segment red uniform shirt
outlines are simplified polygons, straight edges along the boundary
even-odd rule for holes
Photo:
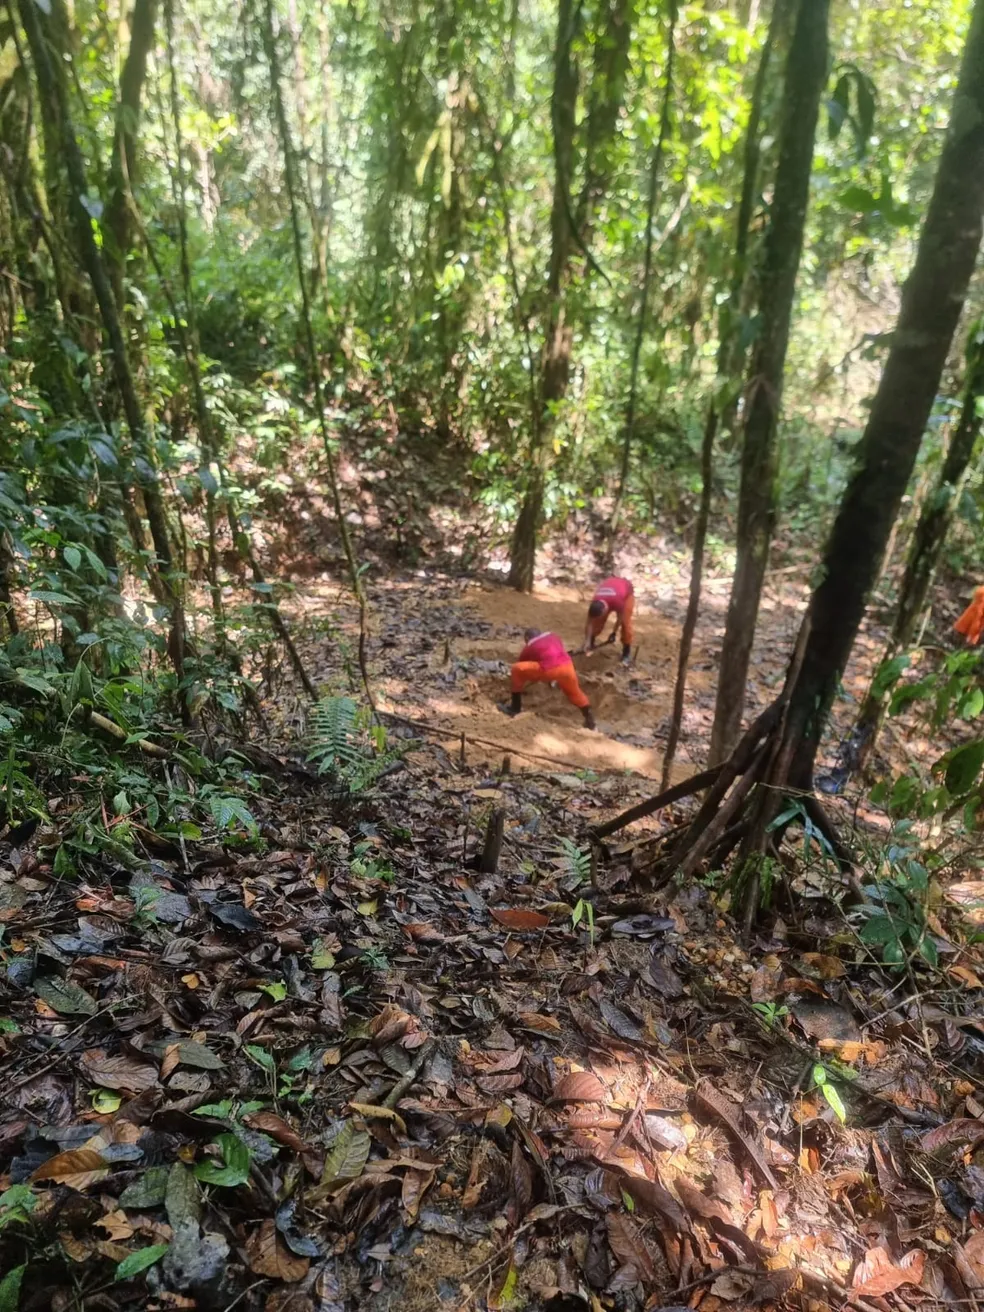
[[[596,589],[593,600],[599,600],[605,603],[609,610],[621,615],[627,600],[633,596],[633,585],[628,579],[617,577],[610,577],[601,582]]]
[[[541,633],[526,645],[518,657],[521,662],[530,661],[538,663],[543,669],[547,670],[570,663],[570,657],[563,641],[556,633]]]

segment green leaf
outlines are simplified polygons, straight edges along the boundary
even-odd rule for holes
[[[94,1015],[98,1009],[96,1001],[82,988],[70,981],[53,978],[38,978],[34,984],[34,990],[38,997],[59,1014],[78,1015]]]
[[[958,747],[946,757],[945,784],[950,794],[956,797],[963,796],[973,788],[984,764],[984,738]]]
[[[101,1114],[111,1114],[117,1111],[122,1103],[122,1095],[103,1088],[96,1088],[91,1095],[91,1101],[94,1110]]]
[[[871,692],[872,697],[880,700],[895,685],[902,674],[911,665],[909,654],[902,653],[887,661],[883,661],[878,670],[872,683]]]
[[[70,569],[74,572],[78,572],[82,561],[82,554],[78,547],[72,546],[66,546],[63,550],[63,556]]]
[[[276,1063],[272,1054],[266,1049],[259,1045],[247,1044],[244,1049],[248,1056],[258,1065],[263,1069],[269,1072],[274,1072],[276,1068]]]
[[[897,922],[884,915],[876,914],[867,919],[860,929],[859,936],[862,942],[873,944],[885,944],[898,939],[901,926]]]
[[[246,1183],[249,1177],[250,1156],[249,1149],[235,1134],[228,1133],[218,1136],[215,1142],[219,1147],[222,1154],[224,1165],[220,1167],[211,1159],[199,1163],[195,1169],[195,1174],[198,1179],[207,1184],[232,1188]]]
[[[285,984],[281,981],[275,981],[272,983],[259,985],[259,990],[266,993],[276,1002],[283,1001],[287,995],[287,989]]]
[[[837,1087],[828,1081],[825,1081],[821,1086],[821,1091],[824,1097],[835,1114],[843,1125],[846,1121],[846,1110]]]
[[[169,1168],[165,1166],[153,1166],[148,1169],[141,1178],[135,1181],[124,1189],[119,1198],[119,1206],[125,1209],[140,1210],[158,1207],[165,1201],[169,1172]]]
[[[22,1264],[13,1268],[0,1279],[0,1312],[16,1312],[19,1306],[21,1286],[26,1268],[26,1264]]]
[[[148,1269],[161,1259],[168,1252],[169,1244],[157,1244],[134,1252],[118,1264],[115,1274],[115,1280],[122,1281],[130,1279]]]
[[[42,602],[51,605],[67,605],[71,606],[76,604],[76,600],[62,592],[50,590],[32,589],[29,593],[29,600]]]
[[[937,947],[935,941],[927,935],[924,935],[920,941],[919,946],[920,953],[925,961],[932,967],[937,967],[939,963],[939,956]]]
[[[202,1209],[201,1194],[198,1182],[193,1171],[180,1162],[175,1162],[171,1167],[168,1175],[164,1202],[168,1221],[174,1231],[187,1221],[200,1222]]]
[[[358,1178],[362,1173],[368,1160],[372,1140],[368,1132],[357,1129],[353,1121],[349,1120],[344,1122],[327,1155],[321,1181],[322,1185],[333,1187]]]
[[[822,1087],[827,1083],[827,1073],[825,1068],[822,1064],[818,1063],[814,1065],[812,1075],[815,1086]]]

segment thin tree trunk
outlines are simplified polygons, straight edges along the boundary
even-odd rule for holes
[[[663,158],[670,131],[675,49],[675,31],[678,13],[677,0],[669,0],[669,16],[664,90],[658,135],[651,161],[647,207],[642,288],[631,360],[629,394],[627,403],[619,480],[608,531],[609,544],[614,543],[628,479],[634,434],[641,352],[647,323],[652,262],[655,208],[660,185]]]
[[[879,668],[897,654],[917,642],[928,596],[965,479],[977,448],[982,425],[980,405],[984,396],[984,333],[979,323],[971,329],[967,352],[967,376],[961,413],[934,486],[925,500],[914,532],[900,589],[893,629]],[[874,683],[863,703],[852,738],[851,769],[861,769],[873,748],[883,719],[887,694],[878,692]]]
[[[761,157],[761,126],[769,71],[780,32],[784,25],[790,0],[774,0],[768,31],[761,52],[753,85],[743,153],[743,179],[736,224],[735,250],[728,298],[722,305],[719,318],[718,376],[725,379],[736,378],[742,373],[746,352],[739,329],[745,288],[748,279],[751,224],[759,189],[759,173]],[[736,402],[731,400],[723,411],[724,426],[729,431],[733,427]]]
[[[681,730],[690,656],[699,613],[704,558],[711,506],[713,481],[713,451],[718,421],[717,410],[712,404],[708,410],[701,450],[701,472],[702,484],[696,524],[689,592],[688,606],[682,630],[672,712],[662,770],[662,790],[668,789]]]
[[[18,0],[21,19],[28,38],[42,100],[48,104],[51,120],[59,125],[61,152],[69,182],[69,208],[82,261],[93,289],[110,349],[115,378],[135,455],[136,478],[144,500],[156,560],[150,567],[151,576],[169,612],[168,650],[179,685],[183,683],[186,639],[184,610],[180,582],[175,572],[164,504],[159,482],[154,472],[153,454],[129,361],[118,309],[89,215],[82,202],[89,192],[84,162],[69,111],[63,66],[49,55],[48,20],[33,0]],[[187,718],[187,700],[180,696],[181,711]]]
[[[740,306],[747,273],[749,234],[758,182],[761,151],[759,138],[768,68],[786,0],[775,0],[772,17],[755,76],[744,150],[744,174],[737,223],[729,296],[719,316],[718,390],[709,403],[701,447],[701,492],[696,523],[687,611],[682,630],[672,711],[663,766],[663,788],[668,786],[682,725],[689,661],[700,609],[703,567],[713,492],[713,456],[722,410],[722,395],[726,395],[730,381],[739,366],[735,350]],[[727,415],[727,403],[723,407]]]
[[[574,247],[581,249],[588,268],[598,268],[590,252],[590,236],[599,200],[606,193],[611,174],[610,146],[623,96],[634,10],[630,0],[606,0],[604,26],[598,31],[585,132],[584,179],[574,218],[570,190],[574,160],[578,71],[572,44],[580,7],[569,0],[559,0],[551,113],[553,130],[555,172],[551,221],[551,260],[547,286],[547,323],[541,369],[540,420],[530,437],[531,462],[525,493],[512,538],[509,583],[518,590],[529,592],[533,586],[537,539],[542,518],[552,434],[559,406],[567,394],[573,331],[569,318],[566,293]]]
[[[296,163],[282,90],[281,70],[275,30],[273,0],[265,0],[265,11],[262,37],[269,63],[274,112],[283,156],[284,179],[289,203],[296,271],[302,302],[302,325],[309,362],[314,400],[327,468],[330,495],[349,573],[351,586],[359,611],[358,661],[365,693],[371,709],[375,710],[367,663],[368,607],[362,580],[342,506],[334,454],[326,417],[319,356],[314,338],[299,211]]]
[[[889,535],[906,490],[939,386],[980,248],[984,210],[984,0],[975,0],[948,130],[914,264],[904,289],[902,306],[887,359],[859,449],[856,471],[845,492],[826,548],[823,579],[812,595],[809,613],[811,629],[802,669],[792,694],[789,732],[796,748],[789,779],[795,787],[810,788],[815,756],[826,720],[862,620],[871,587],[877,579]]]
[[[551,109],[555,172],[551,219],[551,256],[547,287],[548,315],[541,369],[540,422],[531,437],[532,459],[525,493],[511,543],[509,584],[519,591],[530,592],[533,587],[537,539],[544,501],[546,452],[556,407],[566,394],[569,371],[571,336],[565,320],[563,292],[572,243],[568,189],[572,170],[578,76],[572,50],[576,14],[573,0],[558,0],[558,18]]]
[[[727,616],[711,742],[712,764],[728,756],[740,733],[749,662],[776,515],[777,435],[786,354],[809,196],[811,167],[820,102],[828,73],[827,36],[829,0],[801,0],[786,70],[775,192],[762,266],[761,325],[751,365],[742,455],[737,534],[737,561]]]
[[[130,247],[129,210],[126,195],[128,178],[130,186],[137,185],[137,147],[142,94],[146,73],[147,59],[154,40],[157,0],[134,0],[130,21],[130,42],[120,81],[113,150],[109,176],[109,195],[104,217],[104,227],[107,237],[104,249],[109,275],[119,309],[123,311],[125,269]]]
[[[192,287],[187,228],[185,167],[179,91],[176,69],[173,0],[164,0],[170,109],[174,133],[175,165],[170,171],[172,196],[177,214],[181,279],[191,352],[194,362],[192,377],[204,478],[207,543],[206,569],[218,647],[224,649],[226,640],[222,590],[219,582],[215,492],[211,467],[219,464],[219,456],[202,391],[199,364],[199,342],[196,305]],[[129,197],[133,199],[132,184],[127,155],[123,160]]]

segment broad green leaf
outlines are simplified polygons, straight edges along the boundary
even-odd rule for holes
[[[7,1272],[0,1280],[0,1312],[16,1312],[19,1306],[21,1289],[23,1278],[26,1268],[26,1264],[21,1264]]]
[[[152,1166],[138,1179],[124,1189],[119,1198],[119,1204],[123,1209],[142,1210],[157,1207],[163,1204],[166,1196],[169,1168],[165,1166]]]
[[[88,993],[79,986],[68,980],[41,977],[34,982],[34,990],[38,997],[59,1014],[76,1015],[94,1015],[97,1010],[97,1003]]]
[[[63,550],[63,556],[70,569],[74,572],[78,572],[82,561],[82,554],[79,548],[74,546],[66,546]]]
[[[202,1207],[200,1186],[193,1171],[179,1161],[171,1166],[168,1176],[164,1201],[168,1222],[175,1231],[186,1221],[200,1222]]]
[[[115,1280],[122,1281],[130,1279],[148,1269],[161,1259],[168,1252],[169,1244],[157,1244],[134,1252],[118,1264],[115,1274]]]
[[[321,1181],[323,1186],[335,1186],[360,1177],[368,1160],[371,1144],[371,1138],[368,1132],[356,1128],[355,1123],[349,1120],[344,1122],[327,1155]]]
[[[248,1148],[235,1134],[227,1133],[219,1136],[215,1141],[221,1151],[224,1165],[220,1166],[212,1159],[201,1162],[195,1167],[195,1174],[199,1180],[207,1184],[232,1188],[246,1183],[249,1177],[250,1155]]]
[[[945,786],[952,796],[959,797],[969,792],[975,785],[984,765],[984,738],[961,746],[948,755],[945,773]]]
[[[272,983],[259,985],[260,990],[266,993],[276,1002],[283,1001],[287,995],[287,989],[285,984],[281,981],[275,981]]]
[[[842,1124],[846,1122],[846,1110],[838,1090],[835,1085],[826,1080],[820,1087],[824,1097]]]
[[[268,1072],[274,1072],[276,1068],[276,1063],[272,1054],[266,1049],[259,1045],[248,1044],[244,1046],[244,1050],[247,1054],[255,1063]]]

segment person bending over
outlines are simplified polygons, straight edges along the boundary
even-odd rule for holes
[[[561,638],[556,634],[531,628],[524,633],[526,644],[511,669],[511,704],[499,708],[512,717],[518,715],[522,709],[522,693],[528,684],[542,682],[555,684],[573,705],[581,711],[586,727],[594,731],[596,727],[589,700],[581,689],[572,660]]]
[[[616,623],[608,639],[609,644],[614,643],[620,629],[622,641],[622,661],[628,664],[634,635],[633,617],[634,607],[634,592],[632,583],[627,578],[611,577],[602,581],[596,589],[588,610],[583,649],[585,653],[592,649],[603,630],[610,614],[616,614]]]

